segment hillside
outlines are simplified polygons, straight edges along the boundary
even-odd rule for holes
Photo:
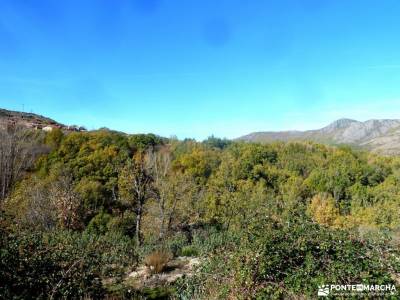
[[[28,128],[37,129],[42,129],[46,127],[57,128],[67,131],[80,131],[85,130],[83,127],[79,127],[74,125],[70,126],[65,125],[58,122],[50,118],[40,115],[32,113],[20,112],[16,111],[12,111],[0,108],[0,128],[10,124],[17,124]]]
[[[327,126],[317,130],[299,131],[261,132],[252,133],[238,138],[238,140],[253,142],[292,141],[298,140],[301,141],[308,140],[330,144],[346,144],[359,147],[383,154],[396,154],[400,153],[400,120],[382,119],[384,120],[370,120],[363,122],[350,119],[340,119],[335,121]]]
[[[292,130],[290,131],[268,131],[256,132],[237,138],[238,141],[256,142],[267,143],[275,141],[313,141],[328,144],[344,144],[386,155],[394,155],[400,153],[400,119],[386,119],[378,120],[374,119],[363,122],[351,119],[339,119],[320,129],[303,131]],[[74,125],[70,126],[60,123],[52,119],[38,114],[6,110],[0,108],[0,128],[8,124],[18,124],[29,128],[38,129],[42,129],[46,127],[59,128],[65,131],[84,131],[85,128]]]

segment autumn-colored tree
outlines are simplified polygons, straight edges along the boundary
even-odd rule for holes
[[[339,213],[339,209],[335,205],[335,201],[332,196],[326,193],[319,193],[313,197],[309,206],[309,211],[313,219],[318,223],[322,225],[331,226],[336,226],[339,218],[340,217]]]

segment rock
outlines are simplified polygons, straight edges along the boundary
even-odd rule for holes
[[[135,271],[131,272],[128,276],[128,277],[135,278],[148,276],[149,274],[148,268],[146,266],[142,266],[140,267]]]
[[[158,286],[162,286],[174,283],[175,281],[184,276],[192,276],[194,268],[201,263],[201,259],[196,257],[177,257],[169,262],[166,267],[164,272],[157,274],[151,274],[151,270],[145,266],[140,266],[134,271],[130,273],[127,278],[127,284],[137,289],[140,289],[144,287],[148,287],[153,288]]]

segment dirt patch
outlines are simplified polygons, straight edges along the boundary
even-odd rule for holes
[[[192,276],[194,270],[196,266],[200,264],[201,260],[195,257],[177,257],[169,262],[163,272],[158,274],[151,274],[149,268],[145,266],[140,266],[134,271],[129,274],[126,280],[127,284],[135,288],[136,289],[140,289],[145,287],[152,288],[167,285],[173,283],[178,279],[184,276]]]

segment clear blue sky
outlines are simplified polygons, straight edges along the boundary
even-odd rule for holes
[[[289,129],[309,129],[323,126],[335,119],[343,117],[365,120],[371,118],[400,118],[400,0],[394,0],[278,0],[274,1],[198,0],[64,0],[0,0],[0,107],[43,114],[64,123],[84,125],[90,129],[104,126],[128,132],[152,132],[165,136],[191,137],[202,139],[211,134],[231,138],[254,131]]]

